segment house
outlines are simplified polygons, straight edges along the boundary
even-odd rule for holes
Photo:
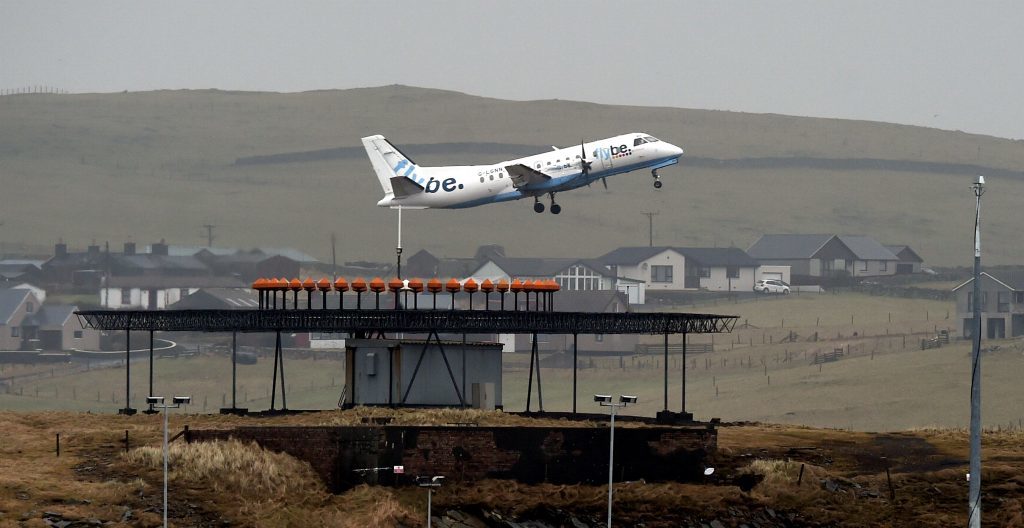
[[[896,274],[896,267],[900,260],[894,253],[871,237],[859,235],[840,235],[836,237],[853,252],[855,257],[852,267],[848,267],[846,271],[851,277],[871,277],[892,275]]]
[[[70,350],[75,349],[94,350],[99,348],[99,332],[83,328],[80,320],[73,315],[77,307],[72,305],[42,305],[31,290],[23,289],[0,289],[0,350]]]
[[[24,259],[5,259],[0,261],[0,284],[18,284],[26,282],[40,282],[42,278],[42,266],[45,261]]]
[[[22,326],[22,333],[26,340],[34,340],[34,346],[28,347],[51,351],[82,350],[98,350],[100,346],[100,332],[92,329],[86,329],[79,318],[73,314],[79,308],[74,305],[44,305],[37,312],[23,321]]]
[[[489,279],[493,281],[518,279],[523,280],[555,280],[563,290],[572,291],[611,290],[614,278],[608,269],[599,261],[592,259],[562,258],[520,258],[496,257],[488,260],[470,273],[470,277],[479,282]]]
[[[555,295],[554,310],[558,312],[618,313],[630,312],[629,304],[625,292],[605,290],[603,291],[564,291]],[[629,334],[602,335],[580,334],[577,337],[577,350],[580,355],[630,355],[635,353],[639,339],[639,335]],[[538,351],[542,353],[553,353],[572,352],[573,342],[571,335],[538,335]],[[505,351],[528,352],[532,349],[532,335],[516,334],[514,338],[514,350],[505,349]],[[511,341],[507,336],[500,340],[506,342]]]
[[[815,282],[822,278],[847,277],[869,277],[895,274],[900,258],[887,248],[870,237],[858,235],[809,234],[765,234],[746,250],[749,255],[763,265],[789,266],[794,282]]]
[[[685,275],[685,257],[673,248],[660,246],[652,247],[625,247],[616,249],[596,259],[608,267],[613,277],[621,277],[638,281],[645,281],[647,290],[681,290],[687,288],[684,281]]]
[[[299,262],[282,255],[267,255],[258,251],[244,251],[227,255],[218,255],[203,249],[193,257],[204,262],[212,271],[216,275],[237,277],[243,281],[250,283],[258,278],[275,277],[286,277],[291,278],[298,277],[301,272]]]
[[[163,309],[202,288],[244,288],[247,284],[237,278],[213,276],[139,275],[141,276],[110,276],[100,288],[100,303],[102,307],[116,309]]]
[[[687,289],[696,288],[713,291],[752,291],[760,263],[738,248],[675,248],[675,250],[684,256],[684,283]]]
[[[32,316],[39,308],[41,304],[31,291],[23,289],[5,289],[0,291],[0,350],[19,350],[23,348],[22,324],[26,318]]]
[[[257,294],[247,288],[202,288],[194,291],[168,306],[169,309],[178,310],[207,309],[225,310],[256,309],[260,306]]]
[[[885,247],[894,254],[896,255],[899,260],[896,264],[896,274],[907,274],[920,273],[922,268],[923,260],[915,251],[908,246],[904,245],[886,245]]]
[[[613,276],[634,280],[645,281],[648,290],[692,290],[701,289],[715,291],[752,291],[760,263],[738,248],[696,248],[664,247],[629,247],[619,248],[596,259],[609,267]]]
[[[983,337],[994,339],[1024,336],[1024,269],[1015,271],[981,272],[981,300],[980,305]],[[969,339],[973,334],[973,281],[973,277],[952,289],[955,294],[957,318],[962,321],[962,336]]]
[[[459,278],[468,277],[480,264],[476,258],[447,258],[437,257],[425,249],[417,252],[407,259],[403,267],[403,278],[417,277],[426,279],[436,277],[454,277]]]

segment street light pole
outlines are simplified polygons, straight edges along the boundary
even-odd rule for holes
[[[164,396],[148,396],[146,399],[148,404],[154,408],[163,410],[163,440],[162,444],[163,462],[163,488],[162,527],[167,528],[168,524],[167,515],[168,481],[168,409],[179,408],[183,405],[189,404],[191,400],[191,396],[176,396],[172,398],[173,404],[164,404]]]
[[[445,478],[444,476],[420,476],[416,478],[416,482],[419,487],[425,487],[428,491],[427,525],[427,528],[431,528],[432,522],[432,489],[440,487],[442,482]]]
[[[981,314],[981,266],[980,221],[981,197],[984,192],[984,176],[979,176],[971,188],[976,198],[976,207],[973,298],[973,329],[970,435],[969,480],[969,528],[981,528],[981,502],[980,498],[981,480],[981,358],[980,354],[982,325]]]
[[[611,395],[605,395],[595,394],[594,401],[599,403],[600,406],[610,407],[610,436],[609,459],[608,503],[607,528],[611,528],[612,524],[613,484],[614,452],[614,429],[616,410],[620,407],[625,407],[629,404],[636,403],[638,397],[634,396],[620,395],[618,403],[613,403]]]

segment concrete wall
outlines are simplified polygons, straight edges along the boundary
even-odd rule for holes
[[[509,479],[527,483],[596,484],[608,481],[608,427],[534,427],[350,426],[346,427],[244,427],[228,430],[191,430],[186,437],[189,442],[234,439],[255,442],[267,449],[286,453],[308,462],[333,491],[341,491],[363,483],[389,485],[411,485],[416,475],[444,475],[449,482],[470,482],[488,478]],[[717,449],[717,431],[709,427],[632,427],[616,429],[614,478],[618,481],[692,481],[701,479],[705,458]],[[391,468],[402,465],[405,473],[397,474],[390,470],[354,471],[365,468]]]

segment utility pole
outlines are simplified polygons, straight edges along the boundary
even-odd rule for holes
[[[642,214],[648,217],[649,221],[649,246],[653,248],[653,217],[658,215],[658,212],[642,212]]]
[[[973,305],[972,366],[970,427],[969,446],[969,528],[980,528],[981,524],[981,379],[980,373],[981,361],[980,353],[982,325],[981,316],[981,272],[980,223],[981,197],[984,192],[984,176],[979,176],[971,187],[976,198],[976,208],[974,262]]]
[[[214,238],[213,231],[216,225],[210,224],[205,224],[202,226],[206,229],[207,233],[206,238],[207,236],[207,247],[212,247],[212,243]]]

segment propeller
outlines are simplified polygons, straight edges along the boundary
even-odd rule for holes
[[[581,170],[584,175],[588,175],[591,169],[592,162],[587,161],[586,156],[585,147],[583,142],[581,139],[581,155],[582,153],[581,162]]]
[[[586,176],[588,175],[591,169],[592,165],[592,161],[587,161],[586,157],[586,153],[584,143],[581,139],[581,170],[583,175]],[[605,190],[609,189],[608,188],[606,178],[602,178],[601,180]]]

